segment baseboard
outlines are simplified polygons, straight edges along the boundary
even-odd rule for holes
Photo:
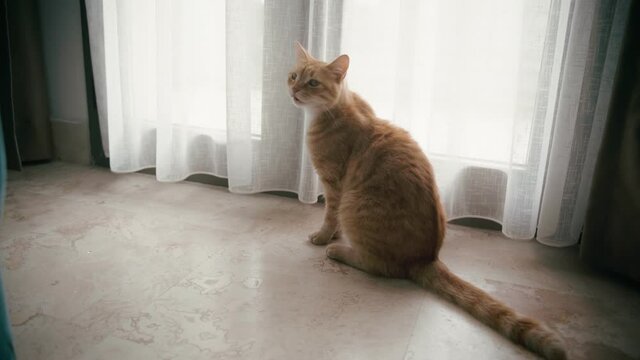
[[[51,126],[53,141],[55,158],[60,161],[77,164],[88,165],[91,163],[91,156],[88,123],[86,120],[82,121],[70,121],[62,119],[51,119]]]

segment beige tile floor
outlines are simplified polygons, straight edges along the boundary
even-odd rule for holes
[[[326,259],[323,248],[308,244],[306,236],[320,224],[323,211],[321,205],[304,205],[293,199],[269,195],[235,195],[223,188],[189,182],[164,184],[145,174],[116,175],[102,169],[55,163],[30,167],[21,173],[10,173],[4,221],[0,230],[0,255],[17,350],[20,360],[141,359],[531,359],[536,357],[504,339],[452,305],[406,281],[376,278]],[[573,359],[640,359],[640,292],[638,287],[591,271],[579,262],[576,249],[553,249],[539,244],[506,239],[498,232],[451,225],[441,257],[454,271],[517,309],[547,322],[564,336]]]

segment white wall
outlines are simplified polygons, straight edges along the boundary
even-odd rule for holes
[[[63,161],[85,164],[89,164],[91,159],[88,124],[88,118],[84,69],[80,5],[79,0],[38,0],[44,55],[51,125],[56,158]]]

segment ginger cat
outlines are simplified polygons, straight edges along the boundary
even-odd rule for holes
[[[453,274],[437,257],[445,236],[446,220],[430,163],[417,144],[406,131],[376,117],[371,107],[359,96],[348,89],[344,80],[349,64],[349,57],[343,54],[329,64],[313,58],[298,42],[296,46],[297,64],[288,79],[289,93],[295,105],[311,112],[313,119],[307,134],[307,140],[313,163],[324,185],[326,204],[324,222],[320,230],[310,236],[311,243],[318,245],[328,244],[326,251],[328,257],[372,274],[396,278],[407,278],[445,297],[515,342],[549,359],[566,359],[566,354],[562,341],[544,326],[529,318],[521,316],[483,291]],[[341,232],[345,235],[350,245],[330,244]]]

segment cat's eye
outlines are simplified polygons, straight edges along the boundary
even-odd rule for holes
[[[292,79],[290,80],[295,80],[297,77],[297,73],[291,73],[290,78]]]
[[[320,84],[317,80],[313,79],[312,79],[308,81],[308,85],[312,87],[315,87],[319,85]]]

